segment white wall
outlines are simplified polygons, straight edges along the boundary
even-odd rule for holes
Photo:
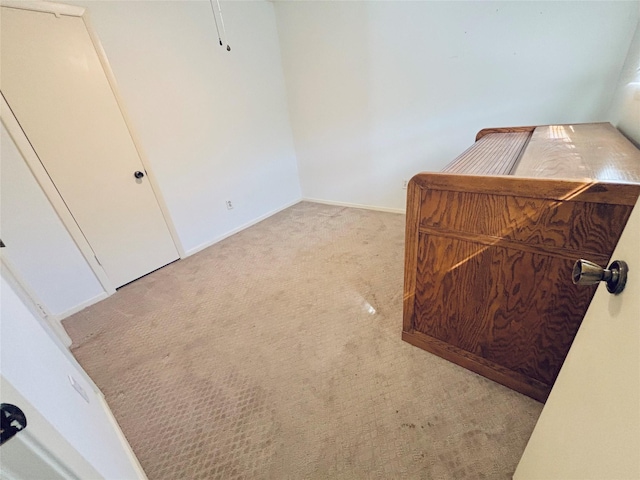
[[[0,236],[6,245],[2,253],[20,275],[22,281],[49,310],[53,315],[62,316],[79,305],[105,294],[103,289],[38,184],[4,126],[0,124],[0,151],[1,163],[0,186]]]
[[[393,2],[275,2],[275,6],[303,197],[383,207],[404,209],[406,191],[402,190],[402,180],[424,170],[437,171],[473,143],[476,132],[483,127],[599,121],[605,119],[638,17],[638,2]]]
[[[120,440],[116,430],[102,404],[100,398],[75,365],[62,352],[19,298],[3,272],[0,281],[0,364],[2,377],[26,399],[53,427],[70,444],[104,477],[110,479],[134,479],[139,477],[135,464]],[[89,397],[89,404],[73,389],[68,378],[70,373],[81,386]]]
[[[299,200],[301,195],[288,113],[275,20],[272,3],[263,1],[221,2],[231,53],[219,46],[210,4],[204,1],[72,1],[66,2],[86,7],[112,67],[128,112],[158,181],[185,250],[191,253],[260,218]],[[227,210],[224,202],[228,199],[233,201],[234,210]]]
[[[620,129],[623,133],[640,147],[640,23],[638,23],[635,32],[620,78],[616,92],[611,106],[610,115],[611,122]]]
[[[301,195],[288,113],[273,5],[262,1],[221,3],[231,51],[219,47],[209,1],[71,1],[65,2],[86,7],[112,67],[133,125],[156,176],[182,244],[188,255],[299,200]],[[3,131],[2,237],[11,252],[5,252],[19,274],[52,313],[64,315],[104,292],[32,177]],[[232,200],[235,209],[227,211],[224,200]]]
[[[111,1],[67,0],[87,8],[114,72],[130,118],[158,180],[183,246],[189,254],[304,197],[403,210],[406,191],[401,189],[402,181],[423,170],[438,170],[471,144],[477,130],[489,126],[604,120],[639,15],[636,2],[268,2],[262,1],[222,2],[231,53],[218,45],[209,1]],[[34,278],[32,287],[54,313],[64,312],[102,291],[50,209],[41,205],[20,220],[36,248],[25,243],[24,252],[35,255],[19,273]],[[224,202],[231,199],[236,208],[227,211]],[[7,206],[17,218],[22,210]]]

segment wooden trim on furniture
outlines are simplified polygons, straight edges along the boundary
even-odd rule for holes
[[[532,132],[538,127],[534,126],[515,126],[513,127],[486,128],[479,131],[476,136],[475,141],[479,140],[486,135],[492,133],[503,133],[526,132]]]
[[[441,237],[454,239],[476,243],[488,246],[498,246],[526,252],[536,254],[566,259],[573,260],[577,260],[581,258],[587,258],[594,262],[606,266],[610,256],[597,252],[593,252],[581,250],[579,251],[566,248],[555,247],[542,244],[538,245],[511,240],[500,237],[489,235],[451,230],[441,228],[423,227],[419,227],[419,232],[425,234]]]
[[[458,175],[443,173],[420,173],[412,178],[410,182],[415,182],[419,187],[424,189],[454,191],[498,195],[576,202],[585,202],[634,206],[640,192],[640,184],[628,183],[611,183],[595,181],[591,179],[577,180],[566,180],[504,176],[492,176]]]
[[[541,402],[546,401],[550,391],[551,387],[541,382],[503,367],[495,363],[449,344],[423,333],[415,331],[402,331],[402,339],[411,344],[459,365],[483,376],[531,397]]]
[[[405,260],[404,283],[403,312],[403,330],[410,330],[413,314],[416,282],[418,249],[418,243],[419,229],[414,227],[419,224],[420,218],[421,198],[421,190],[416,182],[412,180],[408,183],[407,196],[406,229],[405,240]]]

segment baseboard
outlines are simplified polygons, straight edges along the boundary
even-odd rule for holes
[[[309,198],[302,198],[302,201],[337,206],[379,211],[387,213],[395,213],[404,214],[406,213],[404,209],[399,209],[359,204],[344,202],[331,201],[319,199]]]
[[[96,303],[105,299],[110,296],[107,292],[102,292],[102,293],[79,304],[59,314],[53,315],[54,320],[59,322],[68,317]]]
[[[186,251],[186,258],[225,239],[262,221],[290,207],[299,203],[303,199],[299,198],[295,200],[262,215],[220,236],[215,238],[212,240],[199,245]]]
[[[148,480],[148,478],[128,441],[124,435],[120,427],[102,393],[97,393],[97,397],[100,399],[101,405],[115,431],[122,446],[130,460],[132,465],[138,476],[138,480]]]

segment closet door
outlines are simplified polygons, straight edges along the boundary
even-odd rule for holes
[[[116,288],[177,259],[179,255],[123,117],[82,18],[64,15],[2,7],[0,50],[1,54],[0,89],[47,172],[109,277]]]

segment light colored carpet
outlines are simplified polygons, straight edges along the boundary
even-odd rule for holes
[[[535,401],[401,341],[404,216],[302,202],[199,253],[161,269],[119,290],[116,294],[63,322],[73,341],[73,353],[101,389],[150,479],[452,479],[511,478],[543,405]]]

